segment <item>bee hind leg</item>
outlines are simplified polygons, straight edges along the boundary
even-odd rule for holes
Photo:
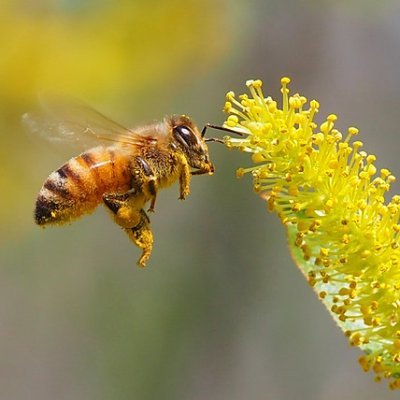
[[[107,193],[103,195],[103,201],[107,208],[112,212],[115,222],[122,227],[126,228],[130,228],[135,226],[140,223],[140,216],[138,207],[135,204],[136,191],[132,190],[122,194],[116,193]]]
[[[144,267],[151,254],[153,245],[153,236],[152,232],[150,228],[150,221],[147,215],[143,209],[140,210],[140,223],[132,228],[123,228],[133,242],[140,248],[142,249],[142,254],[137,263],[139,266]]]
[[[139,208],[137,204],[138,200],[135,196],[136,192],[133,190],[123,194],[117,194],[111,193],[103,195],[103,201],[106,206],[112,213],[114,221],[123,228],[135,245],[142,249],[142,254],[138,262],[139,266],[144,267],[152,252],[153,240],[153,235],[150,226],[150,221],[147,215],[143,209]]]

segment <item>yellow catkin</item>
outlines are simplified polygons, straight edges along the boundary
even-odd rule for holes
[[[256,166],[238,168],[238,177],[251,172],[254,183],[254,190],[266,199],[269,210],[276,213],[288,230],[290,248],[298,265],[328,310],[349,339],[351,345],[360,347],[365,353],[359,360],[364,371],[374,370],[378,381],[388,378],[390,389],[400,389],[400,273],[398,268],[400,256],[400,196],[395,196],[385,204],[385,194],[395,179],[388,169],[377,170],[374,164],[376,157],[361,150],[363,143],[352,139],[360,133],[356,127],[349,127],[346,135],[342,135],[335,126],[338,117],[332,113],[319,126],[313,121],[321,105],[315,100],[310,101],[308,108],[306,98],[297,94],[290,97],[289,84],[291,79],[284,77],[281,81],[282,105],[263,95],[261,80],[250,80],[246,83],[250,94],[237,97],[231,91],[227,97],[229,105],[224,107],[228,116],[224,127],[246,133],[244,137],[229,137],[224,140],[228,147],[250,152],[252,161]]]

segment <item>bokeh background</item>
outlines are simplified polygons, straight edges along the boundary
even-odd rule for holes
[[[161,192],[152,222],[156,243],[148,269],[141,270],[135,266],[139,253],[103,209],[64,228],[38,229],[31,218],[36,195],[47,175],[75,153],[70,149],[56,149],[20,129],[20,115],[36,105],[36,92],[48,88],[66,92],[82,98],[111,117],[129,126],[150,122],[172,113],[188,113],[201,125],[207,122],[222,123],[224,98],[226,91],[244,92],[246,79],[263,78],[266,93],[279,97],[279,77],[292,76],[291,89],[321,102],[320,121],[329,113],[339,114],[338,129],[345,130],[350,124],[359,127],[366,150],[378,156],[378,167],[388,167],[399,176],[400,48],[399,1],[353,1],[185,0],[108,1],[80,0],[0,0],[0,398],[7,400],[34,399],[236,400],[395,399],[400,394],[388,391],[385,383],[373,383],[373,374],[364,374],[356,361],[360,353],[349,345],[290,259],[284,232],[275,216],[268,214],[262,200],[252,193],[250,179],[236,180],[234,170],[249,163],[245,155],[229,151],[216,144],[210,150],[218,171],[213,177],[203,176],[193,178],[191,196],[184,202],[177,201],[178,187]]]

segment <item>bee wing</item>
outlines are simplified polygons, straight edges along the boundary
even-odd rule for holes
[[[61,144],[68,143],[78,145],[83,149],[95,145],[99,145],[99,142],[116,142],[122,144],[134,146],[143,146],[150,139],[115,122],[83,102],[79,100],[62,99],[57,97],[47,95],[39,97],[42,108],[41,112],[35,112],[27,113],[22,116],[22,122],[28,131],[40,136],[55,144],[59,143]]]

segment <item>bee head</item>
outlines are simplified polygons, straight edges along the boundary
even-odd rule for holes
[[[190,166],[198,170],[193,173],[195,174],[210,173],[210,174],[214,172],[214,168],[209,159],[208,147],[197,127],[189,117],[185,115],[176,115],[171,118],[172,140],[172,145],[180,149],[185,155]]]

